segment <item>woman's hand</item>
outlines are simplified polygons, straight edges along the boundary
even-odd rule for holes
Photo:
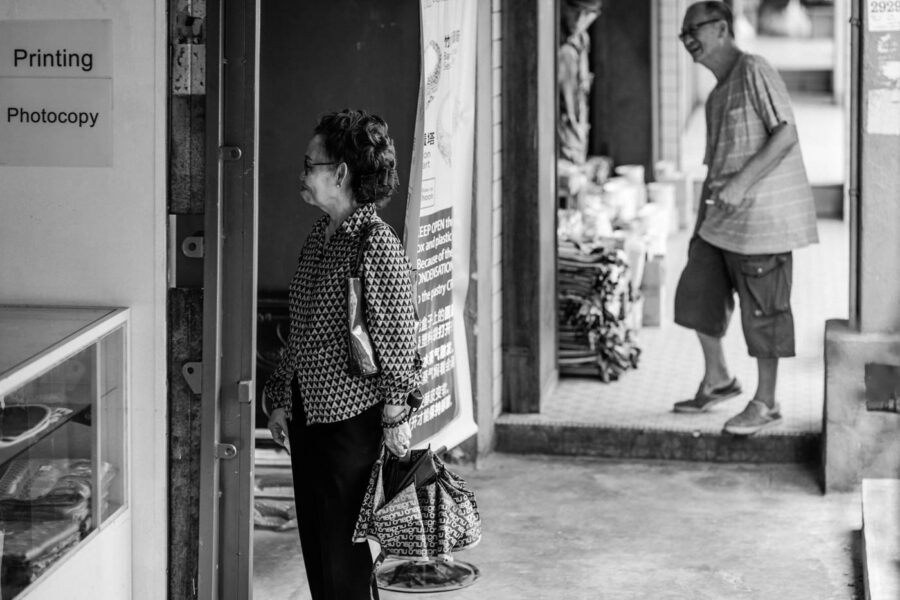
[[[408,451],[411,440],[411,428],[408,421],[410,416],[409,409],[405,406],[385,405],[382,414],[382,421],[385,444],[392,453],[399,457],[405,456]]]
[[[273,440],[280,445],[286,448],[290,453],[290,443],[288,437],[287,420],[286,411],[282,408],[276,408],[271,411],[268,422],[268,428],[272,435]]]
[[[405,456],[409,450],[411,435],[411,428],[408,421],[398,426],[388,428],[388,427],[383,428],[385,444],[392,453],[401,458]]]

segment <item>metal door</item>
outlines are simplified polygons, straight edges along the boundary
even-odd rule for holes
[[[200,521],[200,552],[198,570],[198,597],[205,599],[252,599],[252,559],[254,448],[254,392],[256,335],[257,241],[257,132],[258,46],[259,0],[213,0],[207,4],[207,192],[204,229],[203,372],[202,379]]]

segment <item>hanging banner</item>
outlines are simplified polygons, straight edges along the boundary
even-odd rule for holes
[[[474,146],[476,18],[476,0],[421,0],[422,70],[406,224],[408,253],[416,270],[417,305],[420,317],[419,348],[423,361],[423,404],[412,419],[415,445],[452,448],[476,433],[463,312],[468,285]]]

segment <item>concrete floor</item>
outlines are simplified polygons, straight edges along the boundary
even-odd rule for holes
[[[859,554],[861,519],[859,494],[822,494],[810,467],[791,465],[731,465],[698,463],[621,461],[493,454],[477,466],[453,466],[470,483],[478,496],[485,534],[480,545],[457,556],[479,567],[482,576],[473,586],[456,592],[408,595],[422,600],[507,599],[563,600],[596,599],[719,599],[855,599],[863,597]],[[295,529],[287,533],[255,532],[254,594],[257,599],[308,600]],[[384,593],[381,598],[389,600],[407,596]]]

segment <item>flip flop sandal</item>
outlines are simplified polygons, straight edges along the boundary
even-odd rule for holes
[[[672,410],[677,413],[700,413],[709,411],[712,407],[719,403],[736,396],[742,394],[742,387],[736,376],[729,383],[714,389],[707,393],[703,392],[703,387],[702,383],[697,393],[693,399],[676,402]]]

